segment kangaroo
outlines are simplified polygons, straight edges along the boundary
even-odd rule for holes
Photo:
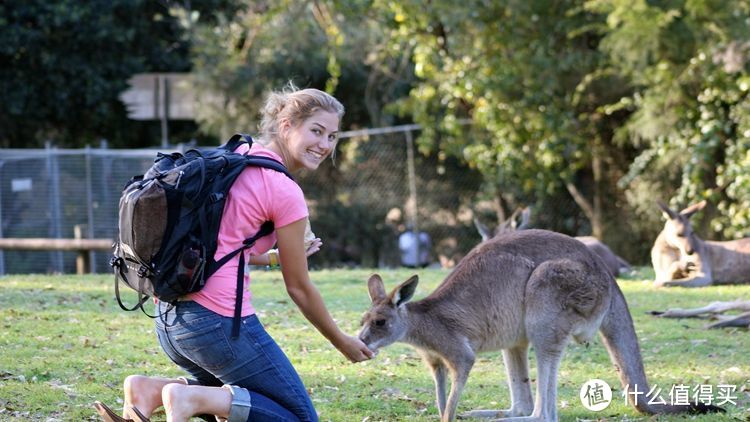
[[[638,343],[626,301],[614,278],[599,259],[580,242],[568,236],[550,231],[532,229],[508,233],[479,244],[463,258],[447,278],[426,298],[411,302],[419,277],[413,276],[387,294],[381,277],[374,273],[367,282],[372,305],[363,318],[359,338],[374,352],[399,340],[414,346],[432,372],[436,394],[436,402],[442,422],[454,421],[459,399],[478,353],[502,349],[511,395],[511,407],[506,410],[476,410],[460,415],[467,417],[507,418],[511,421],[557,421],[557,375],[564,348],[571,339],[581,342],[588,342],[598,330],[620,375],[622,387],[645,394],[638,399],[628,395],[631,404],[644,413],[665,413],[722,411],[717,407],[691,404],[685,406],[648,403],[645,393],[649,391]],[[536,399],[532,399],[528,361],[529,346],[533,346],[538,361]],[[449,374],[451,381],[450,391],[446,399],[446,378]]]
[[[702,201],[677,212],[671,209],[664,203],[658,201],[658,205],[662,210],[666,219],[665,226],[657,237],[651,250],[652,263],[655,273],[655,286],[667,286],[700,287],[715,284],[750,284],[750,238],[728,241],[704,241],[693,230],[689,219],[692,215],[705,207],[707,201]]]
[[[616,277],[631,270],[630,264],[622,258],[614,253],[607,245],[595,237],[591,236],[576,236],[575,239],[580,241],[601,258],[611,273]],[[483,224],[476,218],[474,218],[474,224],[483,240],[486,241],[493,237],[517,230],[522,230],[529,227],[530,209],[527,207],[522,210],[518,209],[514,212],[508,220],[500,222],[494,231],[494,234]],[[517,214],[521,211],[521,223],[517,225]]]

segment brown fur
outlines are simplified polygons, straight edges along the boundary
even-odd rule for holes
[[[367,282],[373,305],[363,318],[359,338],[374,350],[399,341],[414,345],[432,372],[441,420],[445,422],[455,418],[459,398],[478,353],[502,349],[511,392],[511,408],[506,410],[480,410],[469,412],[466,416],[490,417],[544,421],[557,420],[556,397],[558,368],[565,346],[572,339],[586,343],[599,330],[613,362],[618,367],[622,385],[638,386],[639,391],[649,391],[636,336],[626,302],[613,277],[600,260],[580,242],[562,234],[541,230],[525,230],[506,234],[482,243],[472,250],[431,294],[417,302],[409,302],[419,281],[415,275],[387,294],[381,278],[375,274]],[[532,399],[528,363],[528,348],[534,346],[538,364],[536,400]],[[678,412],[691,410],[686,406],[650,406],[642,395],[636,407],[644,413]],[[450,393],[445,395],[447,376],[451,379]]]

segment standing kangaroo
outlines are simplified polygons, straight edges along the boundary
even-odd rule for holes
[[[674,211],[662,202],[657,202],[667,220],[663,230],[659,233],[651,250],[652,263],[655,273],[655,286],[665,286],[700,287],[715,284],[743,284],[750,283],[750,238],[728,241],[704,241],[693,230],[689,219],[695,213],[705,207],[707,201],[702,201],[686,208],[679,212]]]
[[[438,408],[442,422],[454,420],[459,399],[478,353],[502,349],[511,395],[511,408],[506,410],[476,410],[461,416],[501,418],[529,421],[557,421],[557,375],[564,348],[571,338],[579,342],[589,341],[598,330],[620,375],[621,383],[632,391],[649,392],[638,343],[626,302],[614,278],[599,259],[579,241],[562,234],[541,230],[523,230],[496,237],[480,244],[466,255],[447,278],[426,298],[410,303],[418,282],[417,276],[411,277],[387,295],[382,279],[375,274],[367,282],[372,305],[364,316],[359,338],[374,351],[398,341],[413,345],[431,370],[435,386]],[[632,393],[628,398],[638,410],[645,413],[703,412],[722,409],[711,406],[649,404],[647,398],[633,399]],[[532,399],[528,361],[529,345],[534,347],[538,363],[536,400]],[[447,374],[451,379],[450,394],[445,394]]]

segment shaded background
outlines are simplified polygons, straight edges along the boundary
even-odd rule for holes
[[[648,264],[648,251],[663,222],[654,201],[661,199],[678,209],[706,198],[710,206],[693,218],[696,229],[704,238],[721,240],[750,236],[750,1],[699,0],[641,1],[461,1],[293,1],[71,1],[11,0],[0,4],[0,205],[3,237],[70,237],[76,224],[93,237],[112,237],[116,199],[124,182],[147,165],[153,150],[135,158],[123,150],[149,148],[176,149],[183,145],[218,145],[236,131],[254,133],[264,94],[291,81],[299,86],[321,88],[338,97],[348,109],[341,128],[350,131],[418,124],[420,129],[413,130],[416,202],[409,188],[406,132],[355,136],[341,141],[336,165],[299,178],[310,202],[314,227],[327,243],[312,265],[393,265],[393,237],[407,218],[413,219],[433,237],[433,260],[449,266],[479,240],[470,222],[476,216],[493,226],[518,207],[532,206],[532,226],[577,235],[596,235],[633,264]],[[167,119],[167,136],[163,120],[132,120],[121,98],[133,76],[146,73],[190,74],[194,99],[193,119]],[[11,271],[70,271],[70,254],[5,251],[4,266]]]

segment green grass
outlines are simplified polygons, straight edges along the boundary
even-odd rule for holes
[[[98,399],[119,408],[122,380],[130,373],[170,376],[183,375],[159,349],[151,320],[139,312],[121,312],[113,297],[112,277],[106,275],[78,276],[47,276],[33,275],[0,277],[0,420],[98,420],[90,403]],[[649,420],[750,421],[750,332],[734,329],[704,330],[705,320],[690,319],[677,320],[653,318],[646,312],[674,307],[695,307],[719,300],[750,299],[750,286],[730,286],[695,289],[654,289],[649,282],[651,271],[644,268],[638,275],[619,281],[631,308],[650,383],[667,390],[673,385],[723,384],[736,385],[737,405],[726,404],[727,414],[696,417],[645,417],[623,403],[618,378],[599,339],[588,346],[573,344],[568,347],[560,371],[558,401],[561,420]],[[340,421],[437,421],[432,380],[414,350],[400,343],[382,350],[375,360],[351,365],[306,322],[286,295],[279,271],[253,273],[255,305],[264,324],[298,369],[323,420]],[[369,304],[365,283],[372,270],[330,270],[311,273],[335,318],[346,332],[356,333],[361,315]],[[479,408],[508,408],[509,396],[500,352],[482,355],[473,370],[459,405],[459,412]],[[606,380],[613,388],[616,399],[604,412],[586,411],[577,397],[581,385],[592,377]],[[421,298],[431,291],[448,273],[441,270],[419,270],[421,282],[414,298]],[[414,271],[380,271],[389,289],[409,277]],[[532,379],[535,373],[532,353]]]

